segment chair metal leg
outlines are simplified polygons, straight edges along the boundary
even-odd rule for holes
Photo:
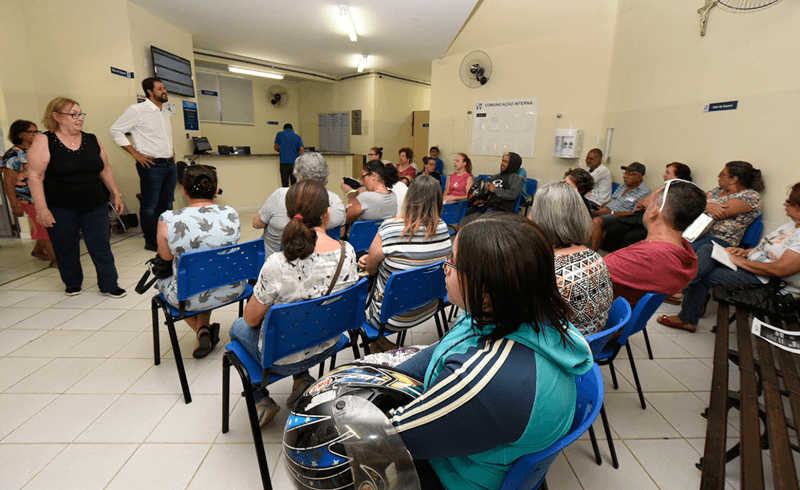
[[[437,312],[434,315],[434,319],[436,324],[437,332],[439,336],[440,340],[443,336],[443,332],[442,327],[440,320],[439,314],[439,310],[437,308]]]
[[[625,344],[629,359],[637,390],[638,392],[642,409],[646,409],[646,405],[644,397],[643,392],[635,365],[635,361],[629,343]]]
[[[223,363],[223,369],[225,369],[225,359],[227,359],[237,370],[241,378],[244,389],[245,402],[248,410],[248,414],[263,486],[264,490],[272,490],[271,480],[269,474],[269,468],[267,463],[261,430],[258,420],[257,411],[255,404],[253,392],[253,385],[250,377],[245,368],[234,352],[225,352]],[[229,397],[223,394],[227,399]]]
[[[548,487],[546,480],[547,479],[544,479],[540,487],[539,486],[539,490],[549,490]]]
[[[617,456],[615,449],[614,444],[605,410],[603,404],[600,409],[600,413],[609,448],[612,458],[612,464],[615,469],[619,468],[619,464]]]
[[[646,326],[642,331],[645,341],[648,353],[649,359],[652,360],[654,359],[650,342]]]
[[[160,343],[158,311],[159,306],[155,296],[151,300],[152,320],[153,335],[154,351],[154,364],[159,365],[161,361],[160,356]]]
[[[593,428],[590,424],[588,431],[594,452],[597,465],[602,465],[602,460],[601,458],[597,441]]]
[[[222,433],[226,433],[229,431],[230,389],[230,369],[231,363],[227,352],[223,355],[222,366],[223,371],[222,376]]]
[[[616,390],[619,388],[615,370],[614,365],[612,360],[608,364],[611,376],[614,389]]]
[[[244,299],[240,301],[239,302],[239,316],[240,318],[243,317],[243,313],[245,300]]]
[[[192,400],[186,375],[176,331],[174,323],[171,317],[167,315],[167,326],[178,372],[182,390],[186,404],[190,404]]]
[[[359,340],[360,334],[358,330],[352,330],[348,331],[349,338],[350,336],[350,341],[354,356],[354,359],[358,359],[362,357],[361,356],[358,347]]]

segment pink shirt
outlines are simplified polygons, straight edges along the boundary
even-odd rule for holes
[[[449,195],[456,196],[466,196],[468,190],[466,186],[469,178],[471,174],[465,172],[464,174],[460,176],[456,173],[452,173],[448,181],[448,187]]]

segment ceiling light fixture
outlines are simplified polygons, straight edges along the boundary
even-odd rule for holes
[[[357,42],[357,35],[354,23],[347,4],[339,4],[340,15],[346,17],[345,23],[345,27],[350,38],[351,42]]]
[[[280,80],[284,80],[284,75],[279,73],[267,72],[248,69],[231,66],[228,66],[228,71],[235,73],[267,78]]]
[[[359,62],[358,67],[358,73],[362,73],[364,70],[368,59],[368,55],[363,55],[363,56]]]

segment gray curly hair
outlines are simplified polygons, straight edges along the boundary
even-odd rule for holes
[[[330,171],[328,166],[325,160],[321,154],[317,152],[305,152],[295,160],[293,173],[297,180],[310,179],[317,181],[324,185],[327,184]]]

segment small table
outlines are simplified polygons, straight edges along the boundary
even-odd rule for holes
[[[704,454],[698,466],[702,471],[701,490],[724,489],[726,463],[738,456],[741,467],[741,490],[764,489],[764,473],[761,454],[762,449],[769,449],[775,490],[798,489],[798,481],[791,450],[799,451],[798,446],[790,442],[790,432],[800,439],[796,422],[800,422],[800,368],[800,355],[779,348],[750,332],[750,313],[740,308],[735,311],[735,329],[729,332],[729,306],[720,302],[718,312],[711,396],[707,414],[708,422]],[[740,409],[740,443],[729,451],[725,450],[729,408]],[[728,387],[729,359],[737,365],[740,376],[740,391],[731,391]],[[785,330],[800,331],[798,324],[786,324],[771,318],[767,323]],[[737,341],[737,350],[730,350],[728,339],[734,335]],[[765,428],[764,434],[760,430],[762,421]]]

